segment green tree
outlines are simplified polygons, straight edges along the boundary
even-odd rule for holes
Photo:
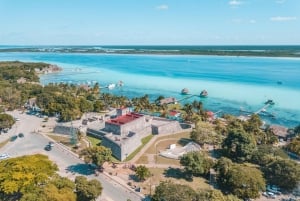
[[[21,201],[62,201],[60,200],[69,201],[76,201],[76,194],[74,193],[75,187],[75,183],[70,180],[66,178],[61,177],[57,175],[56,175],[45,185],[43,185],[35,189],[31,192],[27,192],[22,196]]]
[[[190,187],[186,185],[176,184],[175,184],[170,181],[163,181],[156,187],[154,195],[152,196],[152,200],[155,201],[190,201],[194,199],[195,197],[195,191]]]
[[[259,145],[257,150],[255,150],[252,154],[251,159],[250,161],[263,167],[277,159],[279,157],[284,158],[288,158],[288,156],[283,149],[279,147],[275,147],[271,145]]]
[[[299,136],[295,138],[287,145],[287,148],[289,151],[294,153],[298,155],[299,157],[300,155],[300,136]]]
[[[94,179],[89,181],[85,178],[87,177],[80,176],[77,176],[75,179],[76,188],[77,200],[80,201],[92,201],[96,200],[96,198],[100,196],[102,192],[102,188],[103,190],[101,183],[97,180]]]
[[[94,112],[99,112],[103,111],[105,106],[101,100],[96,100],[94,103],[94,107],[93,105],[94,109]]]
[[[135,173],[135,174],[140,181],[144,181],[146,179],[151,176],[151,172],[150,171],[146,166],[142,165],[137,167],[136,166]]]
[[[198,201],[241,201],[240,199],[233,195],[224,195],[221,191],[217,190],[199,190],[196,194],[196,198],[193,200]]]
[[[7,114],[0,114],[0,132],[3,129],[7,128],[11,128],[12,126],[15,122],[14,118],[11,115]]]
[[[216,145],[220,144],[222,141],[223,136],[217,133],[214,128],[211,124],[206,122],[198,121],[195,126],[195,128],[191,133],[191,139],[201,145],[207,144]]]
[[[88,163],[92,163],[100,167],[105,163],[103,162],[110,162],[112,157],[112,154],[111,149],[107,148],[103,146],[97,146],[93,147],[90,147],[82,150],[80,154],[80,157],[83,157],[85,162]]]
[[[36,155],[26,156],[8,159],[0,162],[0,192],[3,192],[5,194],[9,194],[24,193],[30,191],[35,188],[39,185],[47,183],[49,177],[53,176],[56,170],[58,170],[56,165],[49,161],[47,156],[39,154]]]
[[[229,192],[238,197],[243,199],[256,198],[260,196],[259,192],[265,190],[265,181],[263,177],[262,172],[256,168],[250,166],[232,163],[229,159],[223,158],[217,163],[216,167],[218,174],[217,180],[219,185],[224,192]]]
[[[244,130],[240,129],[236,130],[235,128],[234,130],[230,130],[228,135],[223,142],[222,147],[223,147],[223,151],[225,155],[233,160],[241,162],[248,160],[250,160],[252,153],[256,148],[256,143],[254,138],[252,134],[247,134]]]
[[[93,109],[93,104],[92,102],[85,99],[86,98],[81,98],[80,101],[80,105],[79,105],[81,112],[82,112],[84,113],[93,111],[94,107]]]
[[[264,168],[263,169],[265,176],[266,180],[271,184],[276,185],[281,188],[287,190],[292,190],[299,184],[300,180],[300,165],[297,163],[291,160],[287,159],[280,159],[280,158],[270,163]]]
[[[207,175],[210,171],[210,169],[213,165],[213,160],[211,159],[206,155],[202,152],[190,152],[188,153],[183,155],[180,159],[180,164],[184,166],[185,170],[188,175],[193,175],[197,176],[202,175]]]

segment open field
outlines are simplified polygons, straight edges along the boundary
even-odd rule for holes
[[[156,151],[159,151],[160,151],[162,147],[164,149],[166,148],[171,144],[173,143],[171,142],[181,143],[182,140],[180,139],[190,139],[190,132],[182,132],[184,133],[180,133],[172,135],[158,137],[151,147],[145,151],[145,154],[156,154]],[[160,141],[164,142],[162,143],[158,143]],[[155,148],[155,145],[157,142],[157,148],[156,146]],[[170,141],[167,140],[170,139]]]

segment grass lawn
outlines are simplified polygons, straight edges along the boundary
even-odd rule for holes
[[[91,142],[93,147],[96,146],[102,145],[101,144],[101,140],[91,136],[86,136],[89,141]]]
[[[0,143],[0,148],[4,147],[9,141],[9,139],[6,140]]]
[[[194,189],[194,190],[203,189],[210,189],[210,185],[209,185],[207,180],[201,177],[195,177],[194,176],[192,180],[187,180],[184,178],[184,174],[180,170],[176,169],[171,169],[153,168],[149,168],[153,176],[149,178],[144,182],[143,183],[139,182],[136,184],[142,187],[144,195],[145,194],[149,194],[150,192],[150,186],[152,186],[152,193],[154,193],[154,185],[158,186],[161,181],[165,181],[169,180],[175,183],[187,185]]]
[[[148,162],[148,157],[146,155],[142,155],[137,161],[136,163],[139,164],[148,164],[149,160]]]
[[[156,160],[157,164],[165,164],[172,165],[176,165],[180,166],[180,161],[178,160],[168,158],[160,156],[157,156]]]
[[[147,136],[141,140],[142,144],[143,145],[141,145],[133,152],[125,159],[125,161],[129,161],[130,160],[139,152],[140,152],[143,147],[152,139],[153,135],[152,134]]]
[[[173,141],[171,142],[175,143],[175,142],[179,144],[181,143],[179,142],[183,140],[181,139],[190,139],[190,132],[181,132],[183,133],[173,134],[171,135],[158,137],[151,147],[148,148],[145,153],[150,154],[156,154],[156,151],[159,151],[161,150],[160,147],[155,147],[154,144],[161,140],[172,138]],[[163,143],[165,142],[167,143],[165,145],[163,144],[161,146],[163,146],[167,146],[163,149],[167,148],[168,145],[173,144],[167,141],[163,141],[161,142]],[[173,140],[174,138],[179,139],[177,140]],[[159,143],[156,145],[159,146],[161,143]],[[157,150],[155,149],[157,148]]]

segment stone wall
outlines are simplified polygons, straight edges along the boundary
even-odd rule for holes
[[[175,133],[181,131],[182,129],[179,123],[180,122],[175,121],[171,121],[164,124],[160,125],[152,125],[152,133],[154,134],[158,134]]]
[[[105,138],[107,137],[105,136],[102,138],[101,145],[111,149],[113,156],[115,156],[117,159],[122,160],[122,159],[121,152],[122,154],[121,147],[119,146],[120,145],[116,143],[109,138]]]
[[[54,131],[52,132],[59,134],[67,135],[71,135],[71,129],[73,129],[69,126],[57,125],[54,127]],[[78,128],[75,128],[73,127],[75,133],[76,133],[78,132]]]

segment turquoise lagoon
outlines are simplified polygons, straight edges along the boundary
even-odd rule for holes
[[[211,110],[215,112],[220,111],[224,113],[229,113],[237,115],[241,114],[241,109],[247,111],[252,112],[261,108],[266,100],[270,99],[274,100],[275,105],[267,109],[267,112],[262,117],[266,122],[285,125],[291,127],[300,124],[300,59],[296,58],[272,58],[250,57],[206,56],[174,55],[132,55],[112,54],[44,53],[0,53],[0,60],[41,61],[56,64],[64,68],[61,73],[42,75],[41,82],[45,84],[52,82],[62,82],[78,84],[91,84],[97,82],[102,86],[106,86],[110,83],[116,83],[121,79],[125,85],[121,88],[116,88],[112,90],[103,89],[102,91],[119,95],[124,95],[130,97],[135,97],[147,94],[153,101],[158,95],[173,96],[179,99],[185,97],[180,94],[182,88],[188,88],[191,94],[199,95],[204,88],[209,92],[209,97],[205,99],[194,97],[185,101],[191,101],[195,99],[202,100],[206,109]]]

